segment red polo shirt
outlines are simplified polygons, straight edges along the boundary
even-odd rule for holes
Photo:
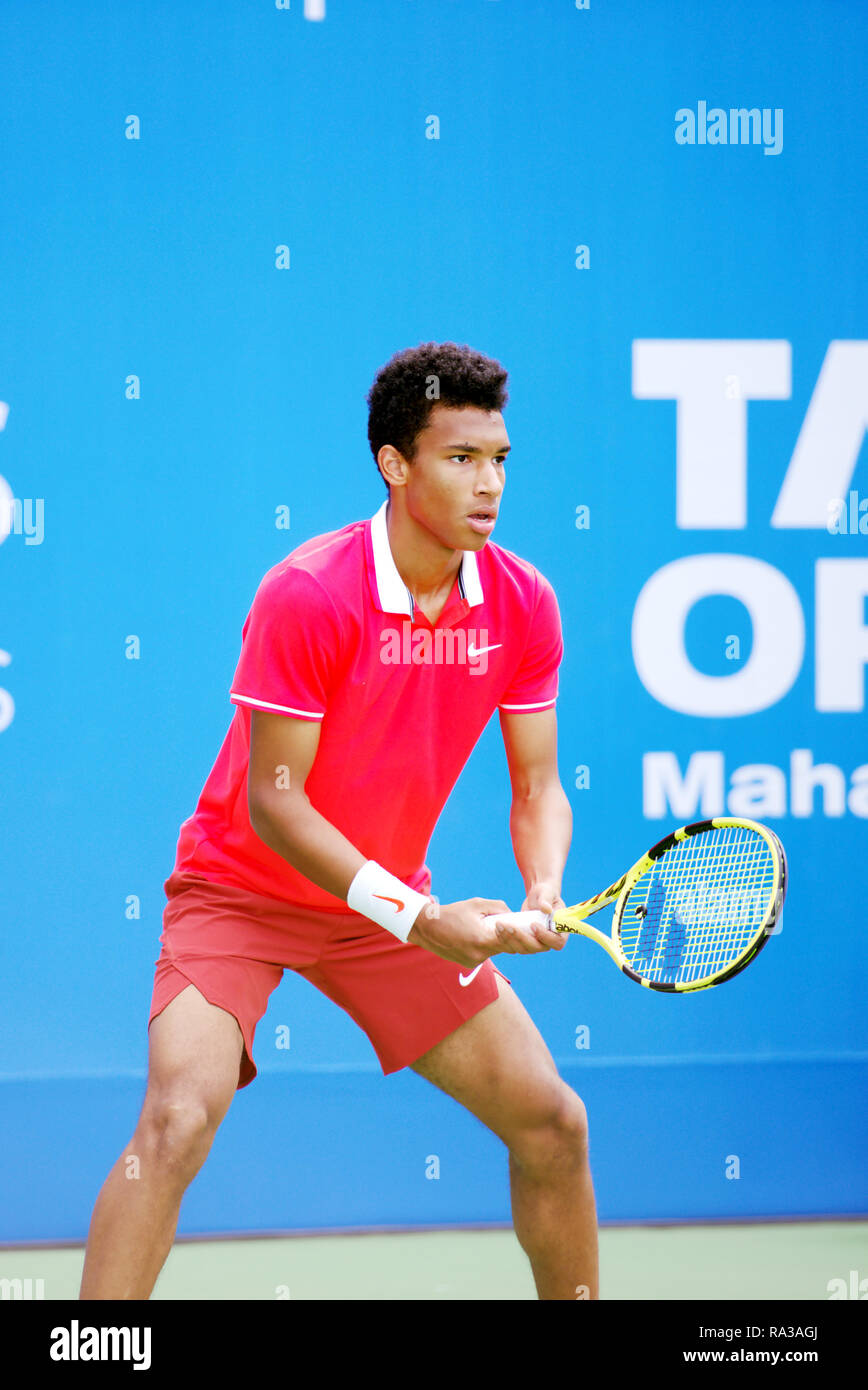
[[[480,552],[465,551],[453,588],[437,623],[431,626],[403,583],[389,548],[385,501],[375,516],[305,542],[265,574],[243,626],[241,653],[229,694],[236,712],[192,816],[181,826],[175,868],[293,903],[346,912],[346,902],[308,881],[257,836],[248,822],[247,791],[251,711],[257,709],[321,723],[320,742],[305,788],[311,804],[361,851],[420,892],[431,888],[425,857],[437,817],[494,709],[533,710],[554,706],[563,647],[558,606],[551,585],[530,563],[490,541]]]

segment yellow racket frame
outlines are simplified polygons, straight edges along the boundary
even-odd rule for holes
[[[637,861],[631,869],[604,891],[581,903],[556,911],[550,918],[551,929],[583,935],[599,944],[627,976],[644,987],[667,993],[687,993],[709,988],[731,978],[752,961],[774,930],[780,916],[786,892],[787,878],[786,856],[780,840],[768,827],[752,820],[734,817],[718,817],[680,827],[662,839]],[[653,981],[640,975],[628,964],[620,943],[621,920],[627,898],[640,879],[668,852],[678,844],[699,833],[725,828],[746,828],[759,834],[770,848],[774,865],[774,878],[762,924],[740,954],[720,970],[694,981],[683,983]],[[615,906],[611,936],[588,924],[585,919],[614,902]]]

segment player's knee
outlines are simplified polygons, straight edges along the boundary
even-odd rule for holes
[[[587,1111],[581,1099],[566,1083],[561,1083],[541,1112],[534,1124],[525,1128],[510,1147],[511,1158],[524,1170],[542,1176],[579,1168],[587,1163],[589,1145]]]
[[[191,1095],[165,1093],[147,1099],[139,1124],[139,1131],[149,1154],[163,1175],[189,1180],[204,1162],[222,1117],[222,1110],[209,1104],[205,1099]]]

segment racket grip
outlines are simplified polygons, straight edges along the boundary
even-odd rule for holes
[[[553,930],[552,918],[540,910],[530,910],[521,912],[505,912],[485,915],[484,922],[493,923],[498,920],[502,921],[508,924],[526,927],[536,924],[545,926]]]

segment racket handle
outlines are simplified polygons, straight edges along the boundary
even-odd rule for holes
[[[547,914],[540,910],[529,910],[521,912],[508,912],[489,914],[484,917],[484,922],[491,923],[499,920],[511,925],[526,927],[536,924],[545,926],[553,930],[552,919]]]

